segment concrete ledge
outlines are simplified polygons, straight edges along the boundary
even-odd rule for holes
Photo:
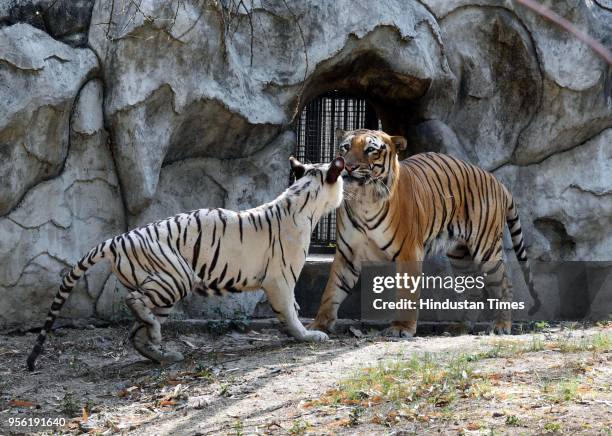
[[[322,293],[328,281],[333,255],[309,255],[306,263],[301,273],[295,288],[295,296],[300,308],[300,315],[306,317],[312,317],[316,316],[321,300]],[[348,296],[341,306],[339,313],[339,318],[357,319],[361,317],[360,298],[360,293],[361,285],[359,280],[352,294]]]
[[[275,318],[261,318],[241,321],[223,319],[211,320],[192,319],[180,320],[169,320],[165,323],[163,328],[168,328],[184,334],[202,332],[223,334],[228,331],[237,330],[245,331],[250,330],[259,331],[269,329],[283,330],[283,325]],[[365,335],[374,335],[390,325],[386,322],[351,319],[339,319],[336,324],[334,334],[339,335],[353,334],[350,329],[357,329]],[[424,321],[418,323],[417,336],[421,336],[458,334],[461,330],[459,324],[451,322],[440,322]],[[522,333],[534,330],[534,322],[515,322],[513,326],[513,333]],[[489,323],[479,322],[474,325],[473,334],[481,334],[487,331]],[[301,322],[306,325],[313,321],[313,318],[300,318]],[[586,323],[572,323],[581,325]]]

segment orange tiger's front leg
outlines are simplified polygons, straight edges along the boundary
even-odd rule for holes
[[[420,286],[415,289],[407,289],[403,287],[396,289],[396,301],[409,301],[413,306],[415,310],[409,310],[405,309],[396,311],[395,318],[389,327],[382,331],[383,336],[406,338],[412,338],[416,333],[418,317],[418,308],[420,296]],[[422,262],[410,261],[412,262],[397,262],[396,269],[402,278],[406,274],[409,276],[417,277],[421,275],[422,267]]]
[[[337,246],[328,281],[322,296],[320,306],[316,318],[307,328],[314,330],[332,331],[337,320],[339,306],[352,291],[359,278],[364,249],[370,243],[363,233],[354,227],[348,217],[345,209],[341,207],[337,211]]]
[[[396,289],[396,301],[403,300],[410,301],[415,310],[409,310],[405,309],[396,311],[395,318],[389,327],[381,332],[385,336],[404,338],[412,338],[416,333],[418,317],[419,312],[418,308],[420,297],[420,285],[415,289],[407,289],[403,287]],[[405,243],[398,255],[396,261],[396,270],[403,277],[404,274],[414,277],[420,276],[422,272],[422,263],[424,256],[424,252],[423,248],[415,244]]]

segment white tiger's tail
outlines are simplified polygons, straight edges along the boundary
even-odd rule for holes
[[[46,321],[39,334],[32,351],[27,359],[27,366],[30,371],[34,370],[36,360],[42,351],[46,337],[65,302],[76,284],[89,268],[104,258],[107,254],[112,240],[109,240],[95,247],[91,250],[74,266],[70,272],[66,274],[49,310]]]

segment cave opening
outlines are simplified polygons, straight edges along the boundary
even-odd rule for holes
[[[372,104],[365,98],[334,90],[323,94],[317,97],[304,106],[295,122],[296,144],[293,155],[299,160],[308,163],[317,163],[330,162],[337,154],[337,144],[335,133],[337,129],[352,130],[363,128],[374,130],[382,130],[382,124]],[[310,253],[330,253],[334,251],[336,234],[335,229],[335,211],[322,218],[315,228],[311,236]],[[289,183],[294,182],[291,177]]]
[[[343,61],[333,65],[322,65],[306,83],[301,97],[303,102],[293,125],[296,135],[294,154],[299,160],[311,163],[329,162],[336,156],[337,148],[335,133],[336,129],[351,130],[362,128],[374,130],[382,130],[392,135],[400,135],[409,136],[413,126],[423,119],[421,115],[423,98],[430,86],[430,81],[403,74],[394,70],[375,53],[366,52],[349,61]],[[319,221],[311,237],[310,253],[333,253],[335,249],[335,212]],[[408,150],[401,158],[422,150]]]

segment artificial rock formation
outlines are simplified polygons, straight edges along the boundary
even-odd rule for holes
[[[516,193],[533,258],[612,260],[612,184],[611,157],[612,99],[610,67],[573,36],[512,1],[477,0],[291,1],[218,2],[211,0],[140,1],[106,0],[87,1],[5,0],[0,1],[0,250],[0,290],[0,325],[41,320],[64,270],[96,242],[137,225],[199,207],[246,208],[274,198],[285,186],[288,176],[286,161],[296,142],[291,124],[298,109],[320,93],[336,89],[364,96],[375,106],[386,131],[407,136],[413,152],[432,150],[450,153],[492,170]],[[82,282],[64,315],[114,317],[120,313],[122,289],[104,268],[97,268]],[[610,2],[566,0],[545,3],[609,46],[612,39]],[[256,294],[225,301],[190,300],[182,309],[187,316],[211,316],[215,313],[251,313],[261,295]]]

